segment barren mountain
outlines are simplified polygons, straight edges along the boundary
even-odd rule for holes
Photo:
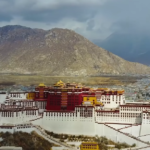
[[[52,75],[58,76],[59,75],[88,75],[111,74],[150,74],[150,67],[141,64],[129,62],[113,54],[112,53],[97,46],[82,36],[78,34],[73,31],[66,29],[61,29],[55,28],[47,31],[39,29],[33,29],[20,26],[7,26],[0,28],[0,73],[32,73]]]

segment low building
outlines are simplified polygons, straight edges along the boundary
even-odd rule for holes
[[[9,146],[2,146],[1,148],[0,146],[0,150],[22,150],[22,147]]]
[[[80,149],[81,150],[100,150],[98,144],[99,143],[93,142],[83,142],[82,144],[81,142]]]

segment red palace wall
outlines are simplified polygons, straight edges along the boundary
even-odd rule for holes
[[[41,87],[37,87],[36,89],[35,96],[34,100],[37,101],[47,101],[46,108],[48,110],[67,110],[71,111],[75,109],[75,106],[83,104],[82,103],[83,99],[83,94],[84,96],[89,95],[95,95],[95,93],[90,93],[89,88],[81,89],[83,88],[77,89],[79,88],[73,89],[67,89],[63,88],[61,89],[49,88]]]
[[[95,95],[95,93],[90,93],[92,94],[86,93],[81,93],[81,91],[76,92],[78,91],[68,92],[70,93],[66,92],[60,92],[59,90],[59,93],[55,91],[54,93],[50,92],[48,95],[48,97],[46,109],[49,110],[71,110],[71,111],[75,109],[75,106],[80,105],[82,104],[83,98],[83,94],[84,96],[89,95]]]
[[[44,99],[44,101],[47,100],[48,100],[48,89],[44,87],[38,87],[40,88],[36,88],[35,96],[34,100],[37,101],[43,101]]]
[[[47,104],[46,109],[49,110],[61,110],[61,94],[49,93],[48,96]]]
[[[70,110],[74,110],[75,106],[77,105],[81,105],[82,103],[82,95],[83,95],[82,93],[78,94],[73,93],[69,94],[71,93],[68,94],[66,91],[66,102],[64,99],[62,103],[62,93],[49,93],[48,98],[47,105],[46,109],[49,110],[63,110],[61,109]]]

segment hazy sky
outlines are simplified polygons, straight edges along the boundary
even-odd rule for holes
[[[91,40],[101,40],[107,38],[111,34],[116,31],[127,32],[134,32],[132,33],[141,32],[150,32],[150,0],[0,0],[0,26],[11,25],[21,25],[33,28],[40,28],[48,30],[55,27],[72,29]]]

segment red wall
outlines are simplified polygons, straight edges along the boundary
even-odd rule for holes
[[[78,94],[68,94],[67,99],[67,106],[66,108],[62,108],[61,105],[61,94],[58,95],[54,93],[52,94],[53,93],[49,93],[48,98],[47,105],[46,109],[49,110],[59,110],[63,109],[70,110],[74,110],[76,105],[81,105],[82,103],[82,93],[77,95]]]
[[[49,110],[63,110],[61,109],[66,110],[74,110],[75,108],[75,106],[83,104],[82,103],[83,99],[82,95],[90,95],[86,93],[87,94],[83,93],[77,94],[74,93],[68,94],[67,99],[67,106],[66,108],[62,108],[61,105],[61,92],[58,96],[57,92],[56,94],[54,93],[49,93],[47,103],[46,109]],[[92,92],[91,95],[94,95]]]
[[[49,89],[36,88],[36,91],[39,91],[35,93],[35,101],[39,101],[46,100],[47,102],[46,109],[49,110],[74,110],[76,105],[81,105],[83,100],[83,95],[95,95],[95,92],[94,94],[92,93],[86,93],[86,91],[90,90],[88,89],[71,89],[67,90],[63,89],[51,89],[47,90]],[[68,98],[63,98],[63,101],[62,98],[62,93],[64,94],[66,91],[67,97]],[[67,105],[62,106],[62,102],[63,104],[65,103]],[[64,102],[64,99],[66,99],[66,101]],[[71,93],[67,93],[68,91]],[[75,93],[75,92],[79,92],[79,93]],[[81,91],[83,93],[80,93]],[[59,92],[61,93],[56,93]]]

